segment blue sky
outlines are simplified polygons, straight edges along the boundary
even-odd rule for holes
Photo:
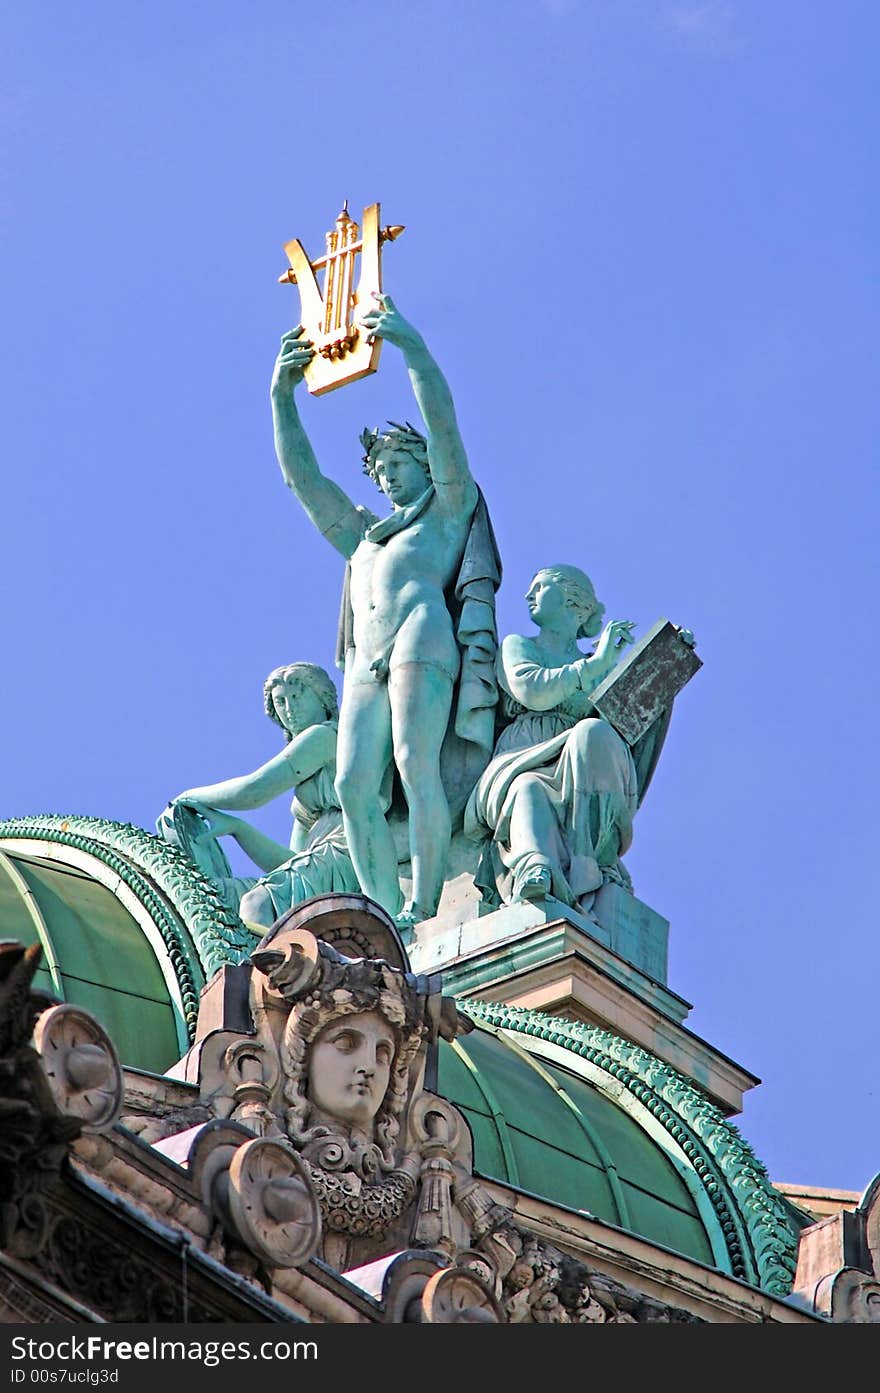
[[[93,2],[7,7],[2,23],[4,516],[1,816],[70,811],[151,825],[167,799],[185,786],[247,771],[276,751],[276,731],[261,713],[261,681],[273,666],[300,658],[332,666],[341,567],[282,486],[273,455],[267,386],[279,335],[297,319],[297,292],[277,285],[284,241],[298,235],[315,254],[344,196],[356,215],[372,200],[408,231],[386,254],[386,287],[425,335],[451,383],[473,471],[487,495],[504,557],[501,632],[527,624],[523,595],[534,569],[559,560],[585,567],[612,617],[633,618],[642,632],[662,615],[694,629],[705,666],[682,695],[628,860],[638,894],[671,921],[669,986],[695,1004],[688,1025],[762,1078],[739,1123],[776,1180],[862,1189],[880,1166],[877,1037],[876,597],[878,240],[876,59],[880,13],[873,1],[747,0],[408,0],[314,6]],[[377,376],[302,407],[321,462],[363,504],[377,498],[360,472],[359,429],[414,411],[399,357],[387,347]],[[286,841],[290,817],[282,802],[260,824]]]

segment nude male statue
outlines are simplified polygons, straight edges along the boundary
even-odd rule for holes
[[[364,893],[381,904],[406,927],[436,913],[450,839],[450,811],[440,772],[440,756],[461,659],[444,593],[457,576],[479,499],[457,424],[449,386],[418,332],[399,312],[388,295],[376,295],[377,304],[362,317],[363,328],[402,350],[428,438],[408,426],[381,433],[364,432],[366,469],[393,505],[391,515],[377,522],[359,510],[338,485],[322,474],[295,405],[294,392],[314,351],[301,327],[284,334],[271,385],[276,451],[284,478],[317,528],[350,563],[351,624],[338,731],[336,785],[351,859]],[[403,907],[393,835],[379,796],[392,757],[408,804],[412,881],[412,899]]]

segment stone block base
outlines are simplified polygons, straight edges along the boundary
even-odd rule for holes
[[[623,891],[608,897],[603,907],[606,924],[581,916],[552,898],[515,904],[464,922],[450,923],[442,916],[416,925],[408,951],[413,970],[419,973],[442,972],[444,990],[466,1000],[469,995],[597,1024],[648,1050],[692,1080],[728,1115],[742,1111],[743,1093],[759,1080],[684,1027],[691,1005],[612,947],[613,940],[638,948],[639,922],[625,913],[632,898]],[[654,915],[662,928],[665,969],[665,921]]]

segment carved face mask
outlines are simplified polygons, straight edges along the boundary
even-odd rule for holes
[[[325,1026],[311,1046],[308,1064],[308,1098],[313,1107],[344,1124],[366,1130],[370,1129],[387,1090],[396,1047],[394,1032],[384,1017],[374,1010],[341,1017]]]

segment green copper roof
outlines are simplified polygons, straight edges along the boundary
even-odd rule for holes
[[[467,1119],[473,1135],[477,1171],[625,1228],[709,1265],[716,1265],[716,1255],[693,1195],[662,1148],[632,1118],[575,1073],[532,1057],[501,1034],[479,1024],[475,1032],[441,1049],[439,1091],[458,1104]]]
[[[215,887],[183,854],[153,834],[131,824],[123,824],[104,819],[72,815],[47,814],[0,821],[0,848],[46,855],[72,865],[81,854],[110,869],[148,911],[173,959],[185,994],[192,996],[185,1009],[194,1029],[197,1000],[192,989],[225,962],[238,962],[253,945],[253,937],[239,919],[221,900]]]
[[[479,1029],[455,1042],[442,1056],[440,1086],[466,1111],[474,1132],[476,1168],[481,1172],[617,1224],[784,1297],[792,1288],[800,1222],[771,1184],[767,1171],[738,1130],[693,1083],[650,1052],[600,1027],[531,1010],[469,998],[459,1003]],[[582,1139],[575,1145],[571,1114],[576,1116]]]
[[[113,892],[76,868],[7,852],[0,854],[0,934],[27,943],[41,942],[44,960],[35,984],[64,1001],[76,1003],[94,1014],[111,1036],[123,1061],[151,1070],[166,1069],[180,1054],[181,1040],[168,983],[156,955],[139,925]]]
[[[215,887],[178,851],[144,829],[99,818],[45,814],[0,822],[0,936],[43,944],[42,984],[57,996],[91,1010],[109,1030],[124,1063],[161,1072],[185,1052],[195,1033],[200,988],[221,963],[239,961],[254,943],[254,937],[220,899]]]

